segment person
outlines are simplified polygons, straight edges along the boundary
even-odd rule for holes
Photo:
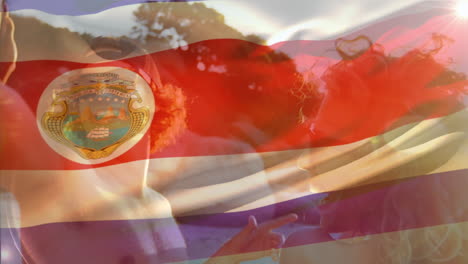
[[[342,152],[324,158],[312,153],[301,156],[303,167],[314,175],[308,182],[311,189],[329,191],[318,207],[321,225],[296,230],[287,238],[281,256],[281,263],[378,263],[401,264],[438,263],[455,264],[467,262],[468,240],[467,225],[468,210],[465,201],[467,197],[464,191],[467,181],[465,166],[461,165],[466,156],[467,132],[466,120],[467,115],[463,92],[455,100],[446,98],[426,101],[415,107],[404,104],[407,112],[402,122],[407,124],[387,133],[345,147]],[[341,93],[337,80],[346,80],[346,85],[360,87],[372,92],[386,86],[374,87],[378,74],[385,72],[385,83],[391,84],[393,75],[399,72],[390,65],[400,65],[416,73],[406,77],[399,75],[399,86],[392,88],[391,92],[415,86],[415,76],[425,76],[425,84],[424,97],[453,85],[462,87],[467,84],[464,75],[443,68],[434,58],[444,45],[441,38],[436,38],[434,50],[424,51],[416,48],[398,57],[388,58],[383,51],[376,51],[372,46],[358,52],[352,61],[344,61],[329,69],[327,75],[329,85],[335,88],[331,93]],[[431,120],[421,120],[421,116],[429,116],[441,109],[453,109],[445,115]],[[388,114],[406,99],[399,101],[389,101],[386,110]],[[368,116],[371,125],[378,123],[379,116],[373,113]],[[442,69],[440,75],[429,75],[430,68]],[[359,129],[359,123],[349,122],[354,131]],[[328,107],[338,104],[331,97]],[[318,117],[317,122],[327,122],[326,117]],[[319,163],[328,164],[329,168],[321,168]],[[414,120],[409,125],[405,120]],[[376,75],[368,75],[368,70]]]
[[[422,176],[418,178],[400,181],[381,186],[363,186],[344,191],[331,193],[319,207],[321,218],[320,226],[305,228],[296,231],[287,238],[281,257],[281,263],[345,263],[444,263],[451,264],[466,263],[467,237],[467,223],[468,211],[464,202],[466,195],[463,190],[467,179],[465,170],[453,172]]]
[[[84,170],[1,171],[0,186],[6,195],[2,195],[2,220],[5,214],[16,215],[12,221],[2,221],[2,229],[12,230],[18,233],[13,243],[22,259],[28,263],[145,263],[187,260],[185,240],[172,213],[171,205],[167,199],[147,184],[148,160],[141,160],[135,162],[103,167],[96,167]],[[17,54],[14,38],[14,23],[7,12],[1,12],[1,44],[3,57],[0,110],[3,117],[0,123],[2,133],[0,142],[10,142],[15,140],[17,131],[36,131],[35,125],[36,121],[35,115],[23,98],[9,86],[9,77],[14,73]],[[221,246],[206,263],[236,263],[243,260],[242,256],[229,257],[231,255],[253,251],[264,251],[279,247],[283,241],[282,235],[271,231],[296,220],[297,216],[291,214],[258,225],[254,215],[249,218],[247,226]],[[159,127],[150,127],[149,137],[142,137],[139,144],[146,147],[128,151],[128,155],[142,156],[135,151],[144,151],[146,155],[166,144],[159,136],[167,136],[175,132],[169,129],[167,133],[162,133],[160,129],[168,129]],[[30,148],[36,143],[25,141],[14,149],[2,148],[3,155],[10,153],[21,153],[21,164],[41,164],[41,155]],[[150,60],[144,71],[157,81],[157,70]],[[91,55],[100,60],[106,60],[105,55],[93,49]],[[165,90],[166,95],[180,97],[176,87],[168,85],[164,88],[172,88],[172,95]],[[50,163],[60,164],[64,160],[57,157],[57,160],[46,160]],[[180,120],[176,117],[172,120],[181,125]],[[260,256],[250,254],[248,258],[255,258]],[[152,90],[156,94],[162,91]],[[4,213],[3,208],[9,209]]]

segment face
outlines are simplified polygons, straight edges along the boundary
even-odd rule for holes
[[[321,217],[321,227],[328,231],[330,233],[338,233],[345,232],[357,234],[370,231],[376,226],[374,221],[379,221],[379,209],[382,205],[384,196],[384,192],[366,192],[358,189],[358,193],[354,190],[349,191],[345,190],[331,193],[319,204],[319,210]]]
[[[340,191],[335,193],[331,193],[321,201],[318,207],[321,219],[320,220],[320,226],[328,232],[331,233],[335,233],[351,231],[349,226],[345,225],[350,223],[351,219],[345,215],[343,215],[343,202],[341,198],[342,195]],[[344,218],[348,220],[344,222],[339,220]]]

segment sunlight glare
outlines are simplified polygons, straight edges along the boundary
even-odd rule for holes
[[[457,16],[463,19],[467,19],[468,17],[468,0],[459,0],[455,8],[455,10],[457,14]]]

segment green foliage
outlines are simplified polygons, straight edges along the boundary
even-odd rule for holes
[[[11,15],[16,27],[15,34],[15,38],[18,49],[18,59],[22,61],[24,57],[30,60],[36,58],[40,59],[46,57],[53,59],[59,58],[73,60],[74,54],[85,54],[87,47],[86,39],[93,37],[87,33],[83,34],[72,32],[66,28],[60,28],[54,27],[35,18]]]
[[[151,3],[143,4],[134,12],[135,20],[138,25],[133,28],[132,36],[145,42],[159,42],[163,45],[168,43],[175,48],[177,44],[182,45],[208,39],[224,38],[243,39],[247,39],[244,35],[235,29],[226,24],[223,15],[214,9],[206,7],[204,3],[184,3],[179,2],[175,3]],[[262,40],[258,36],[257,40]]]

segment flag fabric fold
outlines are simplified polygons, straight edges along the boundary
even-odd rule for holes
[[[23,0],[6,2],[17,28],[15,34],[19,61],[0,61],[0,73],[15,69],[0,89],[0,186],[2,263],[178,263],[233,263],[246,260],[270,258],[279,263],[311,263],[322,247],[335,253],[316,257],[327,264],[341,257],[374,264],[379,256],[389,263],[398,257],[403,261],[461,260],[466,252],[464,223],[468,221],[464,191],[467,175],[466,76],[467,62],[465,54],[467,22],[456,16],[451,8],[427,7],[416,12],[414,5],[356,30],[340,34],[335,40],[313,40],[294,36],[281,42],[269,43],[263,37],[241,32],[225,23],[223,13],[200,2],[166,1],[106,1],[98,4],[87,1],[38,2]],[[42,16],[96,16],[115,8],[133,13],[136,25],[129,36],[96,36],[43,23],[37,18],[25,18],[19,10],[32,9],[47,13]],[[270,224],[283,234],[273,246],[248,235]],[[429,250],[427,235],[436,237],[440,256]],[[365,254],[365,261],[343,249],[343,243]],[[272,224],[290,214],[298,215],[296,221]],[[26,31],[34,24],[44,32],[42,37]],[[239,235],[247,235],[246,245],[237,245],[234,241]]]

